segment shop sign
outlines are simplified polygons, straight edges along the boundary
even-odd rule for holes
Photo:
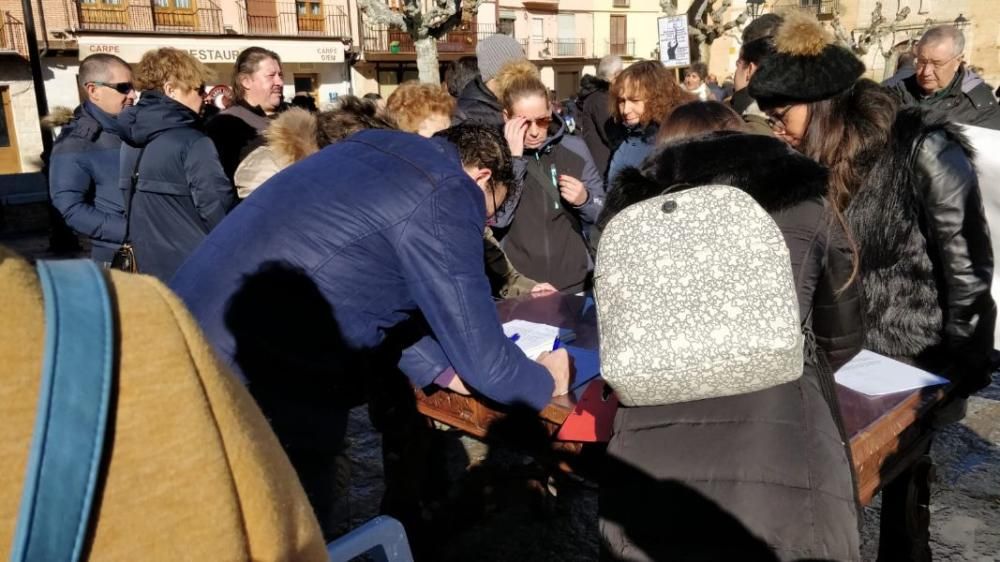
[[[254,41],[225,39],[190,41],[172,37],[170,46],[184,50],[204,63],[234,63],[242,50],[250,46],[258,46],[274,51],[279,54],[284,62],[293,63],[341,63],[345,60],[343,43],[336,41],[323,42],[311,41],[260,40]],[[122,58],[128,63],[137,63],[145,52],[161,47],[163,43],[126,42],[124,38],[108,37],[89,37],[79,39],[79,55],[81,59],[93,54],[102,53],[113,54]]]

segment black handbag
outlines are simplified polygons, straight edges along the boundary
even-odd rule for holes
[[[139,167],[145,146],[140,149],[130,180],[130,187],[126,204],[126,228],[122,246],[115,252],[110,265],[111,269],[115,269],[131,273],[138,273],[139,271],[134,249],[131,243],[130,236],[131,208],[137,185]]]

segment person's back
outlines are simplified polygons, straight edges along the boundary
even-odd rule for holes
[[[471,356],[476,353],[501,354],[496,361],[508,361],[512,349],[476,349],[488,332],[480,326],[473,334],[466,324],[483,315],[496,318],[483,268],[482,235],[486,220],[482,194],[470,180],[453,147],[443,141],[395,131],[362,131],[280,172],[243,203],[214,231],[177,273],[170,285],[184,300],[224,359],[232,363],[242,350],[224,321],[228,300],[240,290],[245,277],[258,271],[264,263],[278,262],[306,271],[332,309],[344,343],[355,351],[376,349],[392,336],[393,327],[423,315],[448,357],[408,364],[414,369],[404,371],[418,387],[427,385],[448,366],[433,361],[448,361],[484,393],[500,401],[524,401],[540,409],[549,398],[540,394],[530,366],[521,364],[506,375],[523,382],[506,386],[482,378],[493,375],[493,362],[486,368]],[[378,358],[395,366],[390,351]],[[465,294],[448,292],[459,285]],[[456,306],[469,306],[476,310],[456,310]],[[391,342],[398,358],[399,342]]]
[[[212,228],[221,221],[235,200],[231,184],[224,174],[213,144],[202,130],[199,114],[202,102],[197,84],[172,83],[169,77],[182,72],[190,72],[192,82],[200,82],[207,70],[201,63],[185,52],[164,48],[145,54],[137,69],[137,80],[144,90],[139,103],[119,116],[119,132],[127,144],[122,149],[119,177],[129,216],[129,237],[135,249],[139,270],[167,281],[176,269]],[[133,173],[137,178],[133,194]]]
[[[218,360],[179,300],[154,278],[111,271],[107,276],[118,333],[114,352],[116,381],[105,451],[85,560],[327,560],[322,535],[294,472],[262,414],[239,381],[219,365]],[[42,290],[34,266],[5,249],[0,247],[0,293],[5,314],[0,319],[0,330],[8,336],[0,340],[0,356],[5,357],[0,396],[0,453],[6,464],[0,488],[0,552],[10,552],[35,420],[44,352],[45,314],[42,305]]]

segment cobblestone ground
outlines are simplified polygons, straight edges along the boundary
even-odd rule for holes
[[[557,496],[540,499],[537,493],[522,486],[516,476],[525,466],[525,457],[511,451],[490,451],[480,442],[462,437],[462,447],[451,447],[448,470],[452,482],[463,482],[468,467],[482,462],[488,455],[489,474],[498,477],[479,485],[481,493],[473,513],[459,517],[461,529],[442,528],[436,536],[432,560],[527,561],[582,561],[598,559],[597,498],[596,487],[586,482],[558,482]],[[931,450],[937,465],[937,479],[932,492],[931,538],[934,560],[947,562],[968,561],[983,562],[1000,560],[1000,380],[995,379],[993,385],[970,399],[967,418],[941,431]],[[352,474],[348,506],[352,528],[377,515],[382,489],[381,439],[370,425],[365,407],[352,411],[348,436]],[[48,235],[43,231],[21,230],[13,233],[8,230],[0,236],[0,244],[33,258],[55,257],[48,253]],[[862,552],[864,560],[874,560],[877,551],[878,497],[872,506],[865,509]],[[33,210],[39,216],[44,210]]]

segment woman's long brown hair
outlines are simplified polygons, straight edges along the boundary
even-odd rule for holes
[[[615,121],[621,123],[623,120],[619,106],[619,100],[633,95],[645,101],[645,111],[640,120],[641,125],[645,126],[652,122],[662,123],[673,109],[683,103],[695,100],[694,96],[683,91],[678,84],[672,72],[667,69],[659,61],[643,61],[634,64],[623,70],[615,79],[610,89],[609,102],[609,109]]]
[[[828,195],[829,205],[836,220],[842,225],[853,254],[853,269],[849,280],[841,290],[845,289],[856,279],[859,268],[859,250],[845,217],[846,210],[852,198],[863,186],[864,177],[874,164],[878,154],[887,144],[898,106],[889,91],[870,80],[862,78],[846,91],[828,99],[810,103],[808,125],[799,147],[802,153],[827,167],[830,173]]]

